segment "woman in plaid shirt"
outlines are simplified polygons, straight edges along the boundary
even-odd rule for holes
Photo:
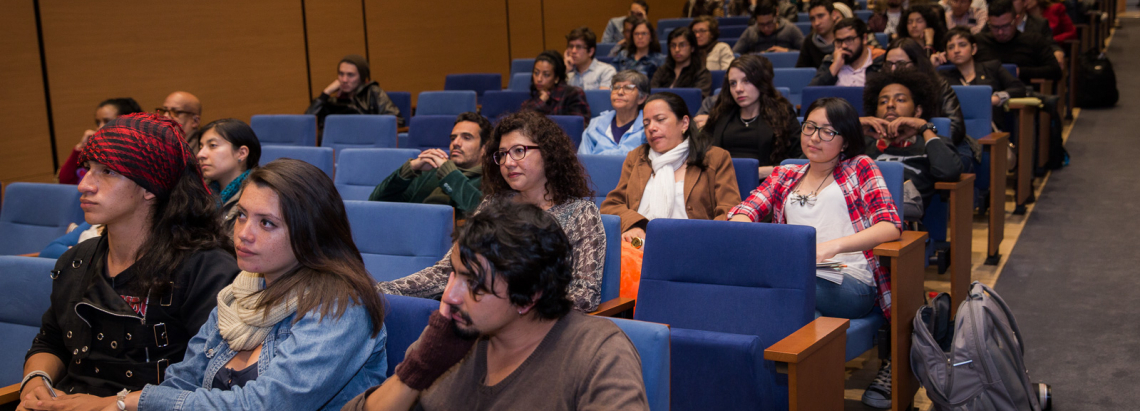
[[[830,317],[861,318],[871,313],[877,305],[889,320],[890,294],[890,278],[884,267],[879,266],[872,253],[872,248],[881,243],[898,239],[903,227],[892,198],[874,161],[864,155],[865,143],[858,116],[854,108],[843,99],[825,98],[816,101],[810,106],[800,134],[801,149],[810,162],[806,165],[780,166],[743,202],[728,213],[729,220],[757,222],[772,212],[774,223],[808,225],[817,228],[817,261],[832,260],[842,264],[838,270],[820,269],[816,284],[816,307],[819,314]]]

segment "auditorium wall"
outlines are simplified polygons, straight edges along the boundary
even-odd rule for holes
[[[186,3],[160,3],[136,0],[76,2],[15,0],[0,17],[0,54],[0,118],[7,127],[0,134],[0,181],[53,181],[54,158],[62,163],[86,130],[92,128],[95,104],[109,97],[133,97],[148,111],[160,106],[168,93],[181,89],[197,95],[203,104],[202,124],[228,116],[248,121],[252,115],[266,113],[300,113],[335,77],[336,62],[347,53],[365,54],[370,59],[373,76],[385,90],[418,92],[442,89],[446,73],[500,72],[507,85],[511,58],[531,58],[544,49],[563,50],[567,31],[585,24],[601,36],[609,17],[625,14],[630,4],[625,0],[476,0],[457,2],[441,0],[398,1],[386,0],[301,0],[290,2],[263,0],[230,1],[208,0]],[[664,17],[659,2],[650,2],[652,20]],[[42,31],[43,66],[37,34],[36,6]],[[52,154],[48,113],[57,147]]]

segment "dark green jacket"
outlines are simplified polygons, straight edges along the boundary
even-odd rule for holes
[[[482,198],[481,186],[482,174],[481,165],[465,170],[459,168],[451,161],[447,161],[433,172],[424,172],[412,170],[409,160],[377,186],[369,197],[370,201],[406,202],[415,203],[440,204],[450,205],[458,210],[457,217],[464,217],[476,209]]]

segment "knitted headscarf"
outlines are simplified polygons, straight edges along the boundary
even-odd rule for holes
[[[128,178],[155,195],[165,199],[186,170],[195,173],[206,187],[195,158],[184,141],[182,127],[172,120],[150,113],[136,113],[119,117],[109,122],[92,136],[77,159],[81,165],[93,160]]]
[[[353,65],[357,68],[362,84],[370,80],[370,67],[367,61],[363,56],[353,54],[345,56],[338,64],[338,68],[340,63],[349,63]]]

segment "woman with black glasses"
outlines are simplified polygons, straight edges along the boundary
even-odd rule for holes
[[[496,127],[483,157],[483,170],[499,169],[499,173],[486,172],[483,183],[484,199],[474,214],[497,202],[527,203],[537,206],[556,218],[571,241],[574,257],[574,270],[568,296],[576,309],[588,312],[596,309],[600,301],[601,282],[605,256],[605,234],[598,209],[592,199],[594,193],[589,187],[584,169],[578,161],[572,141],[557,124],[543,115],[533,112],[525,111],[505,116]],[[440,262],[417,273],[395,280],[378,284],[381,291],[392,294],[439,299],[445,288],[452,268],[450,251]]]

